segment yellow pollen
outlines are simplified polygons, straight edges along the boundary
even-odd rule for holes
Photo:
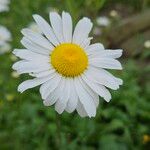
[[[83,49],[79,46],[75,44],[65,43],[58,46],[52,51],[51,58],[50,58],[52,66],[54,67],[56,71],[66,77],[74,77],[79,75],[83,73],[87,67],[88,65],[88,58],[86,54]]]

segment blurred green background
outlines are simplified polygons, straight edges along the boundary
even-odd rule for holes
[[[49,149],[74,150],[78,149],[83,150],[149,150],[150,148],[150,64],[150,47],[148,43],[150,39],[150,0],[11,0],[9,12],[0,13],[0,24],[5,26],[12,32],[12,48],[22,48],[20,41],[22,37],[20,30],[25,27],[27,27],[33,20],[31,15],[35,13],[39,14],[48,20],[48,12],[54,10],[60,12],[63,10],[70,12],[73,18],[75,23],[83,16],[89,17],[94,23],[94,28],[91,34],[95,37],[94,41],[104,42],[105,47],[114,49],[117,48],[124,48],[124,55],[120,60],[123,65],[123,71],[112,71],[115,75],[123,79],[124,83],[118,91],[111,91],[112,95],[112,99],[110,103],[106,103],[100,97],[100,103],[96,117],[91,119],[79,117],[76,112],[69,114],[66,112],[57,117],[53,107],[44,107],[37,87],[22,94],[17,93],[17,86],[29,76],[27,75],[22,75],[18,77],[11,68],[16,59],[10,52],[2,55],[0,55],[0,150],[10,149],[19,150],[28,150],[32,149],[45,150]],[[96,22],[99,16],[105,16],[109,21],[109,25],[103,27]]]

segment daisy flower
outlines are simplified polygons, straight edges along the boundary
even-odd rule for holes
[[[11,41],[11,34],[6,27],[0,25],[0,54],[2,54],[9,51],[11,47],[10,48],[10,44],[7,42]]]
[[[9,7],[8,6],[10,2],[10,0],[0,0],[0,12],[9,11]]]
[[[93,25],[89,18],[85,17],[78,22],[73,32],[72,18],[69,13],[63,12],[61,17],[57,12],[52,12],[49,14],[51,26],[41,16],[37,15],[32,15],[35,21],[41,30],[43,34],[36,33],[28,29],[23,29],[22,33],[24,36],[21,41],[25,49],[16,49],[12,52],[23,60],[17,62],[13,65],[13,69],[17,71],[19,74],[28,73],[35,78],[25,81],[18,86],[18,91],[23,92],[28,89],[41,85],[40,88],[40,93],[43,100],[44,105],[47,106],[55,105],[55,109],[60,115],[64,110],[70,113],[76,110],[81,117],[89,116],[87,117],[94,117],[96,114],[96,109],[99,104],[99,96],[101,96],[105,101],[109,102],[111,98],[111,94],[107,88],[117,90],[122,83],[122,80],[114,76],[104,69],[116,69],[121,70],[122,68],[120,62],[115,59],[122,55],[122,49],[114,50],[104,49],[104,46],[100,43],[90,44],[92,38],[88,36],[91,30]]]

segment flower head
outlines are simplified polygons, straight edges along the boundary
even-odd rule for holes
[[[0,54],[2,54],[10,50],[10,46],[8,42],[11,41],[11,34],[8,30],[8,29],[3,26],[0,25]]]
[[[23,29],[22,33],[24,36],[21,42],[24,45],[25,49],[16,49],[12,52],[17,56],[24,60],[19,61],[13,65],[13,69],[17,70],[19,74],[28,73],[35,78],[30,80],[25,81],[18,86],[18,91],[23,92],[26,90],[34,87],[40,85],[40,92],[45,106],[50,106],[55,104],[55,109],[58,113],[62,113],[64,110],[70,113],[76,110],[80,116],[85,117],[85,116],[94,117],[96,114],[96,109],[99,103],[99,96],[103,97],[108,103],[111,99],[111,95],[107,88],[117,90],[122,83],[122,80],[114,76],[104,69],[122,69],[120,62],[115,58],[119,58],[122,54],[122,50],[114,50],[104,49],[104,46],[100,43],[90,44],[92,38],[88,36],[91,30],[93,25],[89,18],[85,17],[78,22],[73,32],[72,18],[69,13],[63,12],[61,17],[57,12],[50,12],[50,19],[51,25],[48,24],[41,16],[37,15],[33,15],[33,17],[43,34],[36,33],[31,30],[27,29]]]

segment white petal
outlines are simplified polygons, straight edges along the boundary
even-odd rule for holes
[[[46,76],[48,77],[41,78],[37,78],[29,80],[27,80],[22,83],[18,86],[18,91],[22,93],[23,92],[28,89],[32,88],[44,83],[45,82],[49,80],[50,76]]]
[[[39,27],[42,31],[44,34],[52,44],[56,46],[59,45],[59,42],[56,37],[51,27],[47,22],[47,21],[40,16],[38,15],[33,15],[34,20],[35,20]]]
[[[80,102],[83,104],[84,108],[87,113],[89,117],[94,117],[96,114],[96,107],[90,94],[88,94],[88,93],[83,87],[81,83],[78,78],[75,78],[74,82],[77,94],[78,94]]]
[[[30,62],[26,61],[19,61],[15,63],[12,67],[13,69],[18,71],[18,73],[23,74],[21,73],[26,73],[39,72],[49,70],[50,66],[50,64],[48,63],[37,62],[29,61]]]
[[[78,101],[78,96],[75,89],[74,81],[73,80],[75,79],[70,79],[70,83],[71,81],[70,86],[70,94],[68,102],[66,107],[65,110],[70,113],[74,111],[76,109]]]
[[[59,95],[59,98],[55,105],[55,110],[60,114],[65,110],[70,94],[70,79],[66,78],[62,79],[65,80],[64,87],[63,89],[62,87],[62,90]]]
[[[116,58],[120,58],[118,57],[122,56],[123,50],[121,49],[114,50],[110,50],[106,49],[107,50],[103,51],[103,54],[101,51],[101,56],[105,57],[114,58],[115,59]]]
[[[115,79],[118,84],[118,85],[122,85],[123,84],[123,80],[119,78],[115,77]]]
[[[88,116],[88,115],[85,110],[82,103],[78,100],[77,108],[76,109],[78,113],[81,117],[85,117]]]
[[[100,84],[112,89],[117,90],[119,87],[119,85],[116,81],[113,75],[112,75],[108,72],[103,69],[98,69],[93,67],[89,67],[87,71],[85,73],[86,76],[92,81]]]
[[[118,86],[123,84],[123,83],[122,79],[118,78],[112,75],[111,73],[109,73],[109,72],[103,69],[97,69],[97,68],[93,68],[97,70],[96,72],[98,72],[104,75],[102,75],[111,78],[116,81],[115,82],[118,84]],[[100,71],[100,72],[99,71]]]
[[[89,64],[96,67],[109,69],[113,69],[122,70],[122,68],[121,63],[117,60],[110,58],[92,58],[90,59],[89,60]]]
[[[56,36],[60,43],[64,43],[63,31],[62,20],[59,14],[55,12],[52,12],[49,14],[50,18],[51,25]]]
[[[25,47],[29,50],[33,51],[33,52],[45,55],[49,55],[50,51],[49,53],[49,50],[42,47],[32,42],[25,37],[23,37],[21,41],[22,45]]]
[[[73,34],[73,43],[80,44],[87,38],[88,38],[88,36],[91,30],[93,25],[91,21],[89,20],[91,19],[89,19],[85,17],[79,21],[76,26]]]
[[[109,91],[103,86],[99,84],[97,84],[93,82],[89,79],[83,74],[82,77],[82,79],[86,82],[88,86],[100,96],[104,98],[107,102],[109,102],[111,98],[111,95]]]
[[[98,94],[93,91],[86,83],[87,82],[83,82],[85,81],[81,78],[80,77],[80,81],[85,90],[90,94],[93,99],[94,102],[96,107],[98,107],[99,103],[99,98]]]
[[[55,69],[51,69],[49,70],[36,73],[32,73],[32,75],[35,77],[39,77],[37,78],[41,77],[44,77],[52,74],[55,73]]]
[[[94,38],[90,37],[86,39],[79,45],[84,49],[85,49],[89,46],[91,41],[91,40]]]
[[[73,42],[72,41],[72,25],[73,27],[72,23],[72,19],[69,13],[63,12],[62,14],[62,18],[63,32],[64,42],[69,43]]]
[[[47,82],[40,87],[40,91],[42,98],[42,99],[46,99],[51,92],[57,87],[62,77],[57,73],[56,72],[53,78],[52,78]]]
[[[91,53],[90,57],[95,58],[105,58],[103,57],[108,58],[115,58],[113,59],[118,58],[122,55],[122,50],[109,50],[105,49],[107,50],[102,50],[98,52],[92,53]]]
[[[57,102],[58,98],[55,98],[59,96],[55,94],[54,96],[54,94],[56,90],[55,88],[54,93],[51,93],[46,100],[43,101],[44,106],[50,106],[54,104],[55,102],[56,104],[56,100]],[[59,94],[58,91],[57,94]]]
[[[96,52],[102,52],[100,51],[104,50],[104,46],[100,43],[94,43],[96,44],[91,44],[90,46],[86,48],[86,50],[89,56],[90,55],[91,55],[95,53]]]
[[[39,45],[44,48],[49,50],[50,52],[53,48],[54,50],[54,48],[50,42],[44,37],[40,34],[32,31],[33,30],[28,29],[24,29],[20,32],[22,32],[22,34],[30,40],[38,45]]]
[[[18,66],[23,63],[28,61],[24,60],[21,60],[19,61],[14,63],[12,67],[12,69],[17,70]]]
[[[64,85],[64,80],[61,79],[57,86],[48,96],[43,102],[45,106],[51,106],[52,105],[57,101],[62,90],[62,88]]]
[[[36,61],[49,62],[49,57],[44,55],[39,54],[26,49],[16,49],[13,51],[13,55],[14,54],[18,57],[22,59],[24,59],[30,61],[31,60],[32,61]]]

